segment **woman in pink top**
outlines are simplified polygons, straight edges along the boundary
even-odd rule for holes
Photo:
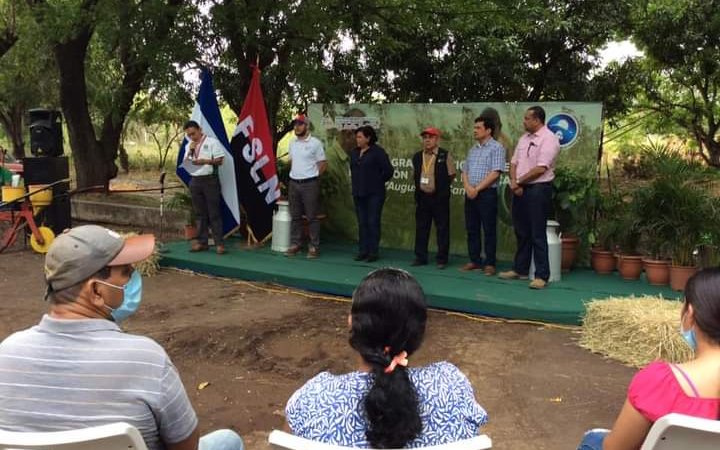
[[[695,351],[695,359],[678,365],[661,362],[653,362],[635,375],[628,389],[628,396],[612,430],[592,430],[586,434],[578,450],[635,450],[640,448],[653,423],[661,417],[670,413],[677,413],[709,419],[720,419],[720,269],[714,268],[698,272],[688,282],[685,289],[685,301],[681,313],[680,331],[688,344]]]

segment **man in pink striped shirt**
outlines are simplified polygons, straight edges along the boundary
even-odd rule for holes
[[[500,273],[499,277],[505,279],[528,279],[531,258],[534,254],[535,268],[535,276],[529,287],[533,289],[542,289],[546,287],[550,274],[546,228],[546,222],[551,211],[552,189],[555,162],[560,150],[559,140],[545,125],[545,110],[539,106],[532,106],[525,112],[523,123],[526,133],[522,135],[515,149],[510,168],[510,186],[513,192],[512,219],[517,241],[517,247],[512,270]]]

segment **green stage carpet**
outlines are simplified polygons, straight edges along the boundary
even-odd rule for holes
[[[418,267],[409,266],[414,256],[410,251],[382,249],[381,260],[374,263],[356,262],[351,258],[356,254],[355,246],[348,244],[323,244],[320,259],[309,260],[302,254],[289,258],[270,250],[269,245],[261,249],[249,250],[240,248],[240,240],[228,241],[228,254],[217,256],[214,251],[190,253],[188,242],[173,242],[166,245],[160,265],[191,270],[226,277],[254,281],[272,282],[307,290],[351,297],[353,289],[367,273],[379,267],[390,266],[408,270],[419,280],[432,307],[463,312],[514,319],[524,319],[567,324],[579,324],[584,311],[583,303],[594,298],[650,294],[679,299],[680,295],[666,287],[649,286],[645,281],[623,281],[617,274],[600,276],[587,269],[576,270],[564,275],[562,280],[541,291],[529,290],[527,281],[506,281],[477,272],[464,273],[458,270],[467,260],[462,256],[452,256],[450,265],[444,270],[438,270],[434,264]],[[509,269],[509,263],[499,265],[498,270]]]

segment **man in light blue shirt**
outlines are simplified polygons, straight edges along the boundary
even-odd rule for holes
[[[468,251],[470,261],[461,268],[462,271],[483,270],[486,275],[491,276],[496,273],[497,221],[497,181],[505,168],[505,150],[492,136],[496,126],[494,118],[482,115],[475,119],[474,130],[474,136],[477,142],[470,150],[463,166],[462,179],[466,195],[465,200],[465,215]],[[485,259],[481,257],[482,246],[480,236],[481,228],[484,234],[485,252]]]
[[[110,230],[94,225],[85,225],[68,230],[53,241],[46,256],[44,270],[47,287],[48,312],[36,326],[13,334],[0,343],[0,429],[18,432],[45,432],[73,430],[125,421],[139,430],[149,450],[243,450],[243,441],[232,430],[219,430],[203,437],[199,436],[198,419],[175,367],[163,348],[150,338],[123,332],[119,325],[139,308],[142,297],[142,278],[133,266],[149,257],[154,250],[155,240],[151,234],[125,238]]]

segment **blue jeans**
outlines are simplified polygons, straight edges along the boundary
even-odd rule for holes
[[[497,232],[497,222],[498,200],[496,188],[490,188],[481,192],[473,199],[465,198],[465,219],[467,235],[467,244],[469,257],[472,262],[478,265],[496,266]],[[484,262],[481,257],[481,238],[480,236],[481,228],[484,236],[485,256]]]
[[[587,432],[584,436],[577,450],[602,450],[605,437],[609,434],[610,430],[604,429],[594,429]]]
[[[517,273],[524,276],[529,275],[531,259],[534,255],[535,267],[535,277],[545,281],[549,281],[550,273],[546,225],[552,206],[552,183],[544,183],[530,184],[523,187],[523,194],[519,196],[513,196],[512,211],[513,224],[517,242],[517,249],[514,261],[513,270]]]
[[[199,441],[198,450],[244,450],[244,445],[240,436],[234,431],[227,429],[220,429],[205,435],[200,438]]]
[[[384,193],[366,195],[364,196],[353,196],[358,221],[359,237],[359,253],[362,255],[377,255],[378,253],[381,230],[381,222],[382,210],[385,199]]]

